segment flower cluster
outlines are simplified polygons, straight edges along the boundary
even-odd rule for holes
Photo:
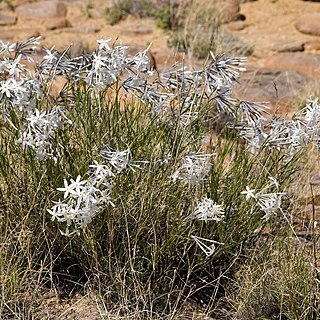
[[[17,141],[25,148],[32,148],[35,152],[35,158],[38,160],[44,160],[50,157],[56,160],[56,158],[53,152],[57,150],[52,150],[52,143],[54,136],[55,131],[63,125],[67,120],[70,124],[72,122],[66,119],[63,113],[60,108],[56,107],[51,111],[40,111],[36,108],[28,110],[26,114],[26,119],[25,123],[26,129],[20,132],[20,137]]]
[[[38,63],[33,74],[22,64],[22,60],[33,61],[30,54],[36,50],[39,38],[32,38],[20,44],[0,43],[0,55],[2,59],[0,63],[0,98],[5,101],[3,105],[3,112],[8,122],[10,122],[9,107],[24,112],[21,116],[22,122],[28,117],[29,109],[35,108],[36,101],[43,96],[57,76],[63,76],[71,84],[86,83],[89,89],[96,91],[103,90],[116,84],[120,88],[133,95],[150,107],[150,114],[162,121],[180,124],[185,127],[192,124],[192,120],[197,117],[202,106],[201,100],[205,99],[216,106],[219,111],[228,112],[235,120],[241,112],[241,121],[251,123],[253,119],[261,118],[264,111],[263,106],[239,100],[232,97],[233,85],[244,69],[245,58],[228,58],[222,55],[215,56],[211,51],[211,61],[201,70],[191,71],[177,64],[155,77],[148,56],[149,47],[130,57],[127,53],[127,46],[111,44],[111,39],[98,39],[98,49],[90,54],[85,54],[75,57],[69,55],[68,48],[60,53],[52,47],[51,49],[45,48],[43,59]],[[68,92],[61,91],[59,96],[67,96]],[[177,102],[181,102],[178,109]],[[68,85],[62,90],[67,90]]]
[[[255,150],[263,146],[268,146],[288,150],[288,162],[304,146],[310,142],[320,145],[319,140],[320,106],[317,99],[307,101],[306,107],[296,114],[292,120],[266,119],[267,108],[265,104],[242,101],[233,97],[233,87],[243,70],[246,58],[229,58],[223,55],[215,55],[211,52],[207,63],[201,70],[189,70],[182,65],[176,64],[156,77],[148,57],[149,47],[131,56],[127,56],[127,46],[118,45],[109,38],[99,39],[97,48],[94,52],[74,57],[70,56],[68,48],[61,53],[56,50],[45,48],[43,58],[32,72],[23,64],[23,60],[33,64],[31,55],[36,49],[39,38],[32,38],[22,43],[12,44],[0,41],[0,94],[1,106],[4,118],[14,129],[20,132],[19,142],[25,148],[34,149],[36,159],[43,160],[50,158],[57,160],[58,150],[54,149],[58,129],[70,121],[68,112],[58,104],[59,100],[50,100],[50,106],[37,103],[41,98],[50,93],[49,87],[58,75],[67,79],[67,84],[59,94],[65,105],[67,100],[70,106],[74,105],[74,88],[85,86],[88,93],[94,95],[112,86],[135,97],[147,106],[153,119],[168,124],[168,128],[178,126],[186,131],[204,110],[202,105],[207,104],[228,115],[229,122]],[[85,179],[79,175],[75,180],[64,181],[64,187],[58,190],[65,193],[63,200],[56,202],[49,212],[56,219],[67,224],[67,233],[73,223],[75,231],[88,224],[106,202],[112,205],[111,194],[115,176],[129,167],[133,170],[141,166],[131,161],[130,149],[119,151],[104,145],[101,155],[101,161],[91,165]],[[210,154],[195,153],[184,157],[172,177],[174,182],[179,180],[191,186],[195,186],[205,181],[211,170]],[[244,193],[247,199],[255,199],[263,212],[266,220],[273,214],[280,210],[282,192],[269,193],[265,188],[258,192],[249,188]],[[212,220],[219,221],[223,219],[224,213],[222,207],[206,197],[198,205],[191,218],[207,221]]]
[[[13,44],[7,43],[0,41],[0,98],[4,120],[8,122],[14,130],[20,130],[18,142],[25,148],[32,148],[35,152],[35,158],[38,160],[45,160],[49,158],[56,160],[57,150],[54,150],[53,145],[56,130],[61,127],[67,122],[71,123],[66,117],[61,107],[55,106],[47,110],[40,110],[37,106],[37,101],[44,96],[44,87],[42,84],[41,78],[37,72],[32,73],[30,69],[26,66],[25,62],[33,63],[31,55],[37,48],[39,37],[37,38],[32,38],[25,42]],[[10,116],[13,112],[16,115],[13,121]]]
[[[255,150],[265,144],[281,149],[286,148],[288,152],[288,161],[308,142],[319,144],[319,104],[317,99],[309,100],[305,108],[298,113],[292,121],[275,119],[268,122],[264,116],[267,111],[265,104],[238,100],[232,96],[233,86],[244,69],[245,58],[228,58],[222,55],[214,55],[211,51],[211,59],[202,70],[191,71],[177,64],[155,77],[147,54],[149,47],[133,56],[127,56],[127,46],[111,44],[111,39],[98,39],[98,49],[90,54],[86,54],[76,57],[70,57],[67,49],[62,52],[45,48],[45,54],[33,75],[22,62],[26,60],[32,62],[30,54],[36,50],[39,38],[32,38],[20,44],[11,44],[0,41],[0,93],[5,119],[10,123],[10,109],[24,111],[22,118],[28,117],[29,108],[34,109],[36,101],[43,96],[45,87],[59,75],[64,77],[75,85],[80,82],[85,83],[93,90],[102,90],[115,84],[149,106],[151,115],[161,120],[178,123],[185,127],[191,124],[193,119],[198,115],[201,108],[201,101],[205,99],[216,107],[218,111],[226,113],[234,120],[233,126],[239,130],[241,136],[248,140]],[[179,108],[175,107],[178,100],[180,103]]]
[[[203,221],[207,224],[207,221],[214,221],[218,222],[222,221],[225,217],[225,213],[222,205],[216,204],[212,199],[205,197],[198,204],[196,208],[192,214],[186,219],[189,219]],[[197,236],[192,236],[199,248],[204,252],[207,257],[211,256],[215,251],[215,245],[218,244],[223,245],[223,243],[218,242],[214,240],[202,238]]]
[[[261,190],[257,192],[255,189],[251,189],[247,186],[245,191],[242,191],[241,194],[245,195],[248,202],[251,199],[255,200],[255,201],[264,213],[263,220],[268,220],[272,215],[276,215],[278,212],[282,212],[281,204],[282,198],[285,194],[280,192],[266,192],[274,187],[279,188],[279,184],[276,179],[270,176],[270,183],[265,187]]]
[[[268,123],[264,117],[258,116],[250,121],[245,123],[239,124],[236,126],[240,133],[250,144],[253,148],[255,150],[264,145],[287,151],[287,161],[290,161],[296,153],[309,143],[312,143],[319,147],[320,122],[320,106],[318,98],[312,99],[308,99],[305,107],[295,114],[292,120],[272,118]]]
[[[11,108],[15,111],[28,109],[35,106],[36,99],[41,97],[43,94],[40,82],[30,71],[23,62],[25,60],[29,62],[33,62],[29,55],[37,48],[39,37],[37,38],[32,38],[20,44],[11,44],[0,40],[0,99],[5,120],[9,120],[9,115]]]
[[[209,173],[212,166],[210,162],[210,157],[214,154],[203,154],[198,154],[188,155],[183,158],[181,165],[174,173],[172,176],[173,182],[180,180],[191,185],[196,185],[204,181],[206,177]]]
[[[114,206],[111,195],[115,176],[127,168],[131,166],[130,150],[120,151],[113,151],[109,146],[105,145],[101,152],[101,162],[95,161],[89,167],[88,178],[84,181],[79,174],[76,179],[71,179],[69,183],[65,178],[64,181],[64,187],[57,188],[57,190],[64,193],[63,200],[55,202],[51,209],[46,210],[52,215],[52,219],[66,224],[66,232],[60,232],[64,235],[70,236],[75,233],[79,233],[79,229],[83,229],[101,211],[104,206],[109,205]],[[70,232],[70,227],[73,227],[74,231]]]
[[[215,203],[212,199],[204,197],[198,204],[195,210],[191,216],[188,218],[207,222],[208,221],[214,221],[219,222],[223,220],[225,216],[225,213],[222,205],[219,205]]]

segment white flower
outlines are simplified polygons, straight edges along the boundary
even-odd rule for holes
[[[107,50],[111,50],[110,46],[107,44],[113,39],[111,38],[104,39],[102,38],[98,40],[97,41],[98,45],[99,43],[99,50],[103,50],[103,49]]]
[[[297,112],[295,116],[299,119],[306,124],[306,126],[311,128],[314,127],[318,127],[320,122],[320,106],[318,102],[318,98],[313,99],[309,98],[311,99],[308,99],[305,107],[298,112]]]
[[[274,177],[269,177],[270,183],[257,193],[255,189],[250,189],[247,185],[246,191],[242,191],[241,194],[246,195],[246,199],[247,201],[253,198],[260,208],[265,214],[262,218],[264,220],[268,220],[271,215],[276,215],[279,211],[282,212],[281,205],[282,196],[286,193],[276,192],[267,192],[267,190],[273,187],[279,188],[279,183]]]
[[[10,78],[9,79],[0,83],[0,92],[8,98],[12,97],[11,96],[11,92],[14,88],[14,83],[13,85],[14,79]]]
[[[70,233],[69,228],[67,227],[65,232],[60,230],[59,230],[61,235],[65,236],[70,237],[75,234],[79,236],[80,234],[79,230],[75,230]]]
[[[44,49],[46,53],[47,54],[43,57],[43,61],[44,60],[49,64],[51,64],[57,61],[58,57],[57,59],[57,53],[52,50],[54,50],[54,46],[50,49],[44,48]]]
[[[212,154],[196,154],[194,155],[188,155],[183,159],[181,167],[174,173],[172,177],[174,181],[181,180],[191,185],[196,185],[204,181],[206,177],[209,173],[211,169],[212,165],[209,161]]]
[[[279,189],[279,185],[280,187],[278,180],[271,176],[269,176],[270,184],[269,183],[268,188],[272,186],[274,186],[278,189]]]
[[[112,172],[109,167],[103,164],[99,163],[95,160],[94,159],[94,164],[88,166],[93,170],[92,175],[96,180],[102,180],[106,178],[104,177],[113,177],[115,176]]]
[[[131,154],[129,149],[123,151],[119,151],[119,150],[114,151],[107,145],[105,145],[102,151],[102,158],[115,169],[117,173],[119,173],[126,169],[128,166],[129,168],[130,162]]]
[[[65,123],[70,121],[67,119],[59,108],[55,108],[51,111],[41,111],[36,108],[28,110],[26,118],[26,126],[25,130],[20,132],[20,136],[18,142],[22,144],[23,147],[29,147],[35,150],[36,154],[36,158],[40,160],[44,160],[49,157],[54,158],[53,153],[52,147],[52,143],[54,136],[55,131],[59,128]]]
[[[225,217],[225,213],[222,205],[215,204],[214,201],[208,198],[203,198],[203,199],[197,206],[195,210],[191,216],[189,217],[192,219],[202,220],[206,222],[211,220],[219,222],[220,221]]]
[[[66,198],[70,195],[75,197],[79,197],[80,196],[85,184],[86,184],[86,180],[81,181],[81,177],[79,174],[76,179],[76,180],[71,179],[71,181],[69,185],[66,179],[64,179],[64,188],[57,188],[58,191],[64,192],[64,198]]]
[[[250,189],[249,186],[246,186],[246,190],[241,192],[241,194],[246,195],[246,201],[250,200],[252,198],[256,199],[254,198],[256,198],[255,189]]]
[[[12,52],[14,51],[16,47],[16,43],[11,44],[8,42],[6,42],[6,43],[1,40],[0,41],[0,48],[1,46],[0,54],[3,54],[8,52]]]
[[[224,245],[224,243],[208,239],[195,236],[192,236],[196,243],[205,254],[207,257],[212,255],[214,252],[216,247],[214,246],[217,244]]]
[[[281,212],[281,200],[282,196],[286,193],[271,193],[267,194],[258,194],[258,203],[261,209],[265,214],[262,218],[263,220],[267,220],[269,219],[271,215],[276,215],[280,210]]]
[[[111,194],[114,182],[112,179],[114,176],[109,167],[94,160],[94,164],[90,165],[90,174],[87,180],[82,180],[80,175],[77,176],[76,180],[71,179],[70,183],[64,178],[64,187],[60,188],[57,188],[57,190],[64,193],[64,200],[62,201],[55,202],[51,209],[46,209],[52,216],[52,220],[56,219],[60,222],[67,224],[67,231],[61,234],[69,236],[74,233],[77,229],[82,228],[89,224],[102,208],[105,205],[109,204],[114,206],[111,200]],[[75,231],[69,233],[69,228],[73,224]]]
[[[99,54],[94,53],[93,58],[93,66],[96,72],[98,72],[102,67],[106,66],[106,61],[107,57],[106,56],[102,56],[100,52],[97,53]]]

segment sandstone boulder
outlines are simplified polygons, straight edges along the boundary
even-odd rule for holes
[[[239,0],[216,0],[216,8],[220,19],[222,23],[227,23],[233,21],[238,20],[240,16],[240,13],[239,15],[240,9]]]
[[[36,37],[40,35],[40,31],[38,29],[32,28],[26,28],[22,29],[14,29],[2,31],[0,33],[0,39],[3,40],[12,40],[17,41],[15,40],[24,41],[32,37]]]
[[[15,16],[7,15],[0,13],[0,26],[12,25],[16,24],[16,20],[17,20]]]
[[[65,17],[67,13],[66,5],[62,2],[58,1],[41,1],[22,5],[16,8],[16,13],[18,16],[20,18],[28,20],[45,19],[52,18]]]
[[[126,27],[121,30],[121,34],[122,33],[125,35],[143,35],[152,33],[152,29],[148,27],[142,26],[129,26],[131,27]]]
[[[71,27],[67,29],[64,30],[64,32],[71,33],[88,34],[92,33],[96,33],[100,31],[100,28],[94,27],[81,26],[79,27]]]
[[[162,71],[173,65],[177,63],[182,63],[184,59],[184,55],[180,53],[175,53],[172,51],[158,51],[156,50],[151,53],[153,53],[153,57],[154,63],[158,71]]]
[[[64,28],[71,27],[71,25],[69,21],[65,18],[53,18],[45,21],[45,26],[47,30],[53,30],[60,29]]]
[[[304,43],[300,41],[290,40],[286,40],[284,41],[280,41],[273,44],[271,48],[273,51],[282,52],[295,52],[304,51]]]
[[[311,13],[303,15],[299,18],[295,24],[296,29],[301,32],[307,34],[313,35],[320,36],[320,12],[314,12],[316,13]]]
[[[238,21],[233,21],[227,24],[227,28],[231,31],[240,31],[246,28],[247,26],[248,28],[248,24],[245,21],[241,20],[236,20]]]
[[[305,49],[310,50],[316,50],[316,51],[320,50],[320,39],[314,39],[316,40],[311,40],[306,42],[304,46],[305,46]]]
[[[278,53],[273,56],[266,59],[264,63],[264,67],[274,69],[292,71],[297,72],[308,77],[313,78],[320,79],[320,55],[314,54],[307,54],[296,52],[290,53]]]
[[[290,71],[285,71],[263,68],[254,68],[252,67],[242,74],[241,73],[240,82],[235,88],[235,94],[238,98],[249,101],[264,102],[269,102],[275,112],[275,107],[280,106],[279,113],[284,114],[294,112],[297,95],[301,94],[308,87],[320,85],[313,80],[296,72]]]

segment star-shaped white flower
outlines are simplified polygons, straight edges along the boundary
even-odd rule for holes
[[[104,39],[102,38],[98,40],[97,41],[98,45],[99,43],[99,50],[106,49],[107,51],[111,50],[110,46],[107,44],[113,39],[111,38]]]
[[[247,202],[250,198],[254,198],[255,199],[256,197],[255,193],[255,189],[250,189],[249,186],[246,186],[246,190],[241,192],[241,194],[246,195],[246,198]]]

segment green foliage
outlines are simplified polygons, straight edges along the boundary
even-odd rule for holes
[[[295,248],[292,239],[287,238],[284,242],[283,237],[276,236],[273,240],[248,252],[249,258],[238,271],[234,282],[235,286],[231,288],[228,296],[231,300],[234,306],[236,319],[306,319],[318,319],[320,315],[319,312],[319,285],[315,275],[316,270],[312,266],[310,259],[310,255],[307,251],[300,248]]]
[[[84,15],[88,18],[92,18],[92,14],[91,11],[94,7],[94,5],[93,0],[86,0],[85,5],[84,3],[83,11]]]
[[[209,50],[217,54],[223,52],[232,55],[243,55],[247,56],[252,54],[252,48],[245,42],[224,29],[221,23],[221,15],[217,9],[217,5],[214,1],[199,0],[195,1],[191,1],[182,6],[166,4],[157,14],[158,19],[157,22],[158,27],[171,31],[169,35],[168,45],[180,51],[187,52],[192,56],[196,58],[202,59],[207,57]]]
[[[126,16],[129,15],[133,15],[141,18],[146,17],[154,16],[155,12],[155,7],[152,0],[140,0],[136,1],[126,0],[115,0],[112,6],[106,9],[105,13],[107,21],[112,25],[116,24],[118,22]]]
[[[117,23],[122,19],[124,14],[122,10],[120,8],[113,6],[115,7],[111,7],[107,8],[106,7],[105,14],[107,22],[111,25],[115,25]]]
[[[14,6],[12,2],[12,0],[0,0],[0,4],[2,2],[6,4],[9,9],[13,11],[14,10]]]
[[[174,28],[175,24],[175,12],[177,8],[177,6],[172,4],[163,4],[160,8],[156,13],[157,22],[157,26],[162,29],[167,30],[171,30]]]
[[[185,156],[203,149],[203,138],[210,135],[208,127],[204,125],[210,105],[203,100],[203,108],[196,119],[184,127],[177,121],[169,125],[152,116],[148,107],[134,100],[122,100],[120,90],[112,94],[107,91],[96,93],[83,86],[68,85],[65,90],[74,96],[74,104],[70,105],[61,98],[57,103],[64,105],[68,117],[73,123],[58,131],[55,142],[61,153],[58,161],[49,160],[42,162],[35,160],[33,150],[23,150],[16,142],[17,132],[8,125],[1,126],[0,133],[1,177],[0,183],[1,189],[0,199],[2,218],[0,242],[2,246],[0,252],[0,275],[2,286],[1,301],[11,305],[22,290],[33,290],[42,286],[48,281],[54,286],[59,286],[67,281],[72,286],[64,285],[71,292],[80,287],[83,280],[101,293],[110,304],[116,301],[122,305],[137,305],[141,308],[157,307],[157,312],[173,312],[175,307],[187,299],[200,297],[211,304],[211,293],[221,290],[216,280],[218,274],[231,272],[230,266],[235,256],[253,240],[254,231],[266,224],[258,207],[246,202],[241,193],[248,185],[260,189],[268,184],[270,175],[279,179],[282,191],[288,182],[294,166],[294,161],[287,164],[279,152],[263,148],[256,154],[251,154],[233,130],[226,129],[206,147],[214,154],[209,175],[204,183],[193,187],[181,181],[173,183],[172,176]],[[120,151],[129,147],[135,160],[147,161],[138,170],[127,169],[125,173],[118,177],[113,192],[115,207],[107,206],[80,235],[67,238],[60,234],[58,221],[53,222],[46,211],[58,197],[57,188],[63,186],[63,180],[86,175],[89,164],[98,159],[101,145],[107,143]],[[207,222],[187,219],[203,197],[208,197],[225,207],[226,219],[221,222]],[[192,239],[193,235],[214,240],[222,243],[210,257],[206,257]],[[44,99],[38,102],[40,109],[50,108],[50,102]],[[159,164],[159,159],[164,159],[172,154],[170,161]]]

